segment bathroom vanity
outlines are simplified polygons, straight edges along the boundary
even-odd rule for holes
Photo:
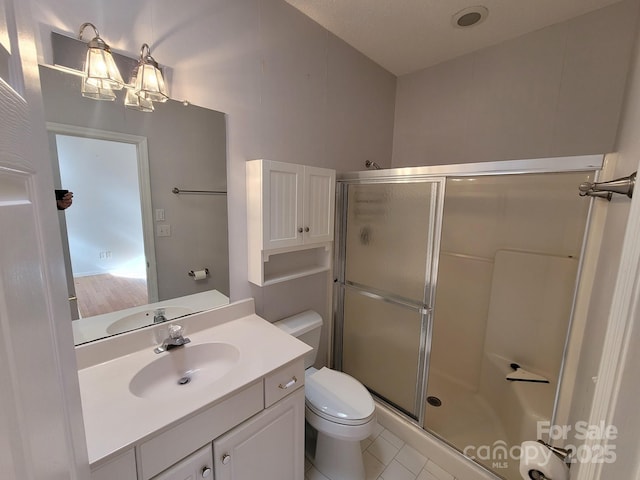
[[[191,343],[158,354],[153,351],[167,331],[168,324],[157,325],[82,346],[77,348],[82,403],[92,480],[170,480],[187,478],[224,480],[254,478],[281,480],[298,480],[304,477],[304,354],[311,348],[254,314],[253,300],[247,300],[177,320]]]

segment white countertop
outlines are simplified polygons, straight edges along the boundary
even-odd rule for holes
[[[311,348],[254,314],[250,314],[191,334],[187,330],[186,335],[192,342],[181,348],[189,348],[200,343],[223,342],[234,345],[240,350],[240,359],[232,369],[208,388],[197,386],[189,393],[190,384],[177,387],[181,389],[180,393],[167,398],[140,399],[129,391],[129,382],[142,367],[164,355],[171,355],[172,351],[156,354],[148,345],[142,349],[108,361],[87,367],[79,371],[79,378],[89,460],[92,465],[126,449],[153,435],[157,431],[223,399],[280,367],[304,355]],[[214,316],[223,308],[209,312],[203,312],[200,316]]]
[[[153,303],[112,312],[74,320],[72,324],[74,340],[74,344],[78,345],[113,335],[107,332],[107,328],[114,322],[128,315],[157,309],[157,308],[177,306],[191,309],[194,313],[215,308],[229,304],[229,298],[217,290],[216,289],[166,300]]]

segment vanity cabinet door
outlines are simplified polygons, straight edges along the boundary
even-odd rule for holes
[[[300,480],[304,478],[304,389],[300,388],[279,402],[220,437],[213,442],[215,473],[215,480]]]
[[[212,455],[211,443],[204,447],[190,455],[184,459],[155,477],[151,480],[213,480]]]

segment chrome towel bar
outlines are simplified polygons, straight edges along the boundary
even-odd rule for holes
[[[226,191],[206,190],[190,190],[180,189],[177,187],[172,188],[172,193],[177,194],[198,194],[221,195],[226,195],[227,193]]]

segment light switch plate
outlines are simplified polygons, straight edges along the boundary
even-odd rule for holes
[[[166,224],[162,225],[158,225],[157,228],[157,236],[160,237],[166,237],[171,236],[171,230],[170,225]]]

